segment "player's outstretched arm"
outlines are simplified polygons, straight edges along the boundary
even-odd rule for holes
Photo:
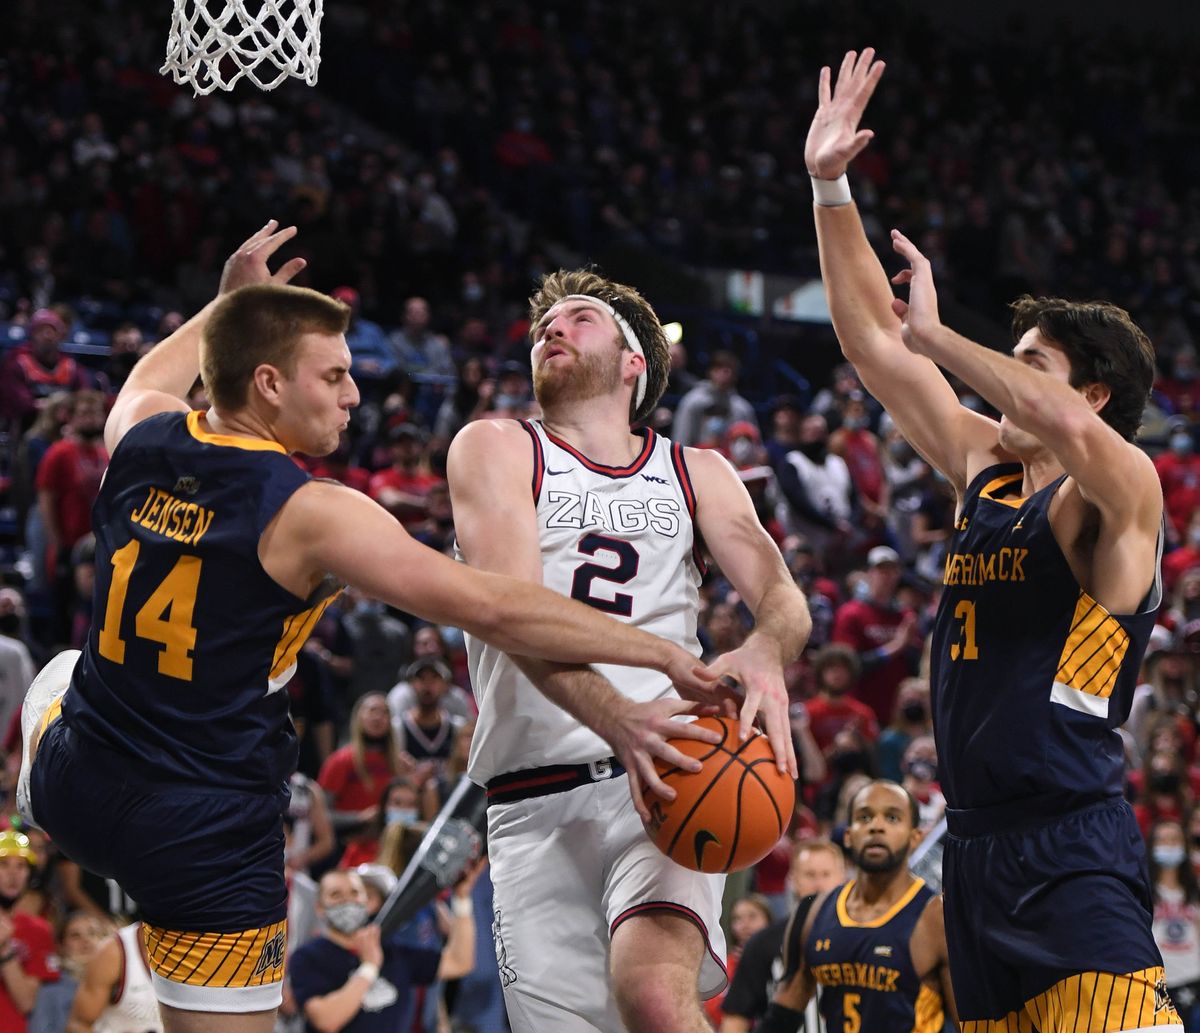
[[[217,298],[156,346],[138,362],[122,387],[106,422],[105,443],[111,453],[127,430],[142,420],[161,412],[189,410],[185,400],[200,373],[200,350],[203,331],[213,308],[220,296],[240,287],[265,282],[287,283],[305,267],[305,259],[294,257],[273,274],[266,263],[281,245],[296,236],[295,226],[277,230],[277,221],[271,220],[241,245],[225,262]]]
[[[456,538],[466,560],[473,567],[536,583],[542,580],[542,566],[535,505],[529,488],[534,467],[528,434],[514,421],[498,420],[469,423],[454,439],[448,457],[448,473],[455,518]],[[676,793],[658,778],[654,758],[691,770],[699,770],[700,764],[666,743],[669,735],[717,742],[717,734],[673,720],[680,714],[699,712],[695,704],[672,698],[635,704],[590,666],[557,664],[533,657],[513,655],[513,660],[545,696],[606,740],[628,772],[633,803],[644,821],[650,818],[642,793],[643,784],[667,800]],[[495,518],[502,511],[504,521]]]
[[[798,773],[790,725],[788,696],[782,669],[800,654],[813,628],[804,593],[796,586],[778,548],[760,523],[748,493],[731,465],[716,451],[689,448],[684,452],[697,498],[696,517],[699,531],[722,572],[727,576],[755,618],[755,627],[743,645],[712,663],[712,671],[735,678],[746,692],[741,710],[741,732],[744,739],[757,715],[761,716],[778,765],[795,779]]]
[[[1162,507],[1161,483],[1149,457],[1106,424],[1098,412],[1109,397],[1109,389],[1101,384],[1086,385],[1081,391],[1039,369],[1036,355],[1026,362],[974,343],[940,322],[931,264],[915,245],[897,229],[892,231],[893,248],[909,263],[893,280],[909,287],[909,302],[895,299],[892,307],[902,322],[902,342],[913,355],[926,357],[954,373],[1020,428],[1032,434],[1050,450],[1079,487],[1087,501],[1098,508],[1108,530],[1114,534],[1136,527],[1152,540],[1156,536]]]
[[[855,367],[867,388],[888,410],[908,441],[960,490],[966,487],[972,454],[986,454],[997,447],[997,429],[995,423],[961,406],[952,388],[933,363],[906,350],[900,337],[900,323],[891,306],[893,297],[886,274],[868,241],[856,206],[852,203],[814,205],[821,269],[834,328],[845,356]],[[870,47],[858,54],[852,51],[845,56],[834,85],[829,67],[821,69],[818,106],[806,140],[805,157],[810,174],[817,180],[835,181],[845,173],[851,160],[871,141],[874,132],[860,128],[861,117],[885,69]]]

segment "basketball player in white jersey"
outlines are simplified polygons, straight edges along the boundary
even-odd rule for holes
[[[147,961],[144,952],[141,923],[131,923],[106,939],[87,966],[76,994],[66,1033],[162,1033],[163,1026]]]
[[[697,632],[702,541],[757,619],[744,646],[713,665],[744,688],[741,734],[761,715],[780,767],[795,774],[782,669],[802,648],[811,626],[805,602],[731,466],[718,453],[676,446],[651,431],[629,429],[653,411],[667,380],[668,343],[652,307],[634,290],[585,271],[546,276],[531,303],[533,385],[545,417],[540,422],[480,421],[463,428],[451,447],[448,468],[460,554],[471,565],[536,581],[700,653]],[[670,861],[651,844],[639,820],[649,817],[641,787],[671,798],[652,767],[655,756],[691,767],[664,739],[681,727],[675,717],[698,709],[679,698],[667,679],[620,667],[565,667],[505,654],[469,639],[472,679],[480,709],[469,765],[470,777],[489,788],[488,843],[495,889],[494,935],[510,1023],[514,1031],[699,1033],[709,1029],[698,1002],[723,988],[725,949],[719,925],[723,876],[694,873]]]

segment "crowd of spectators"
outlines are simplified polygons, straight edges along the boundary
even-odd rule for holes
[[[107,461],[100,435],[106,408],[139,356],[213,295],[227,245],[269,214],[299,225],[308,283],[345,301],[355,312],[348,336],[363,400],[336,453],[303,465],[373,496],[426,545],[453,550],[453,514],[444,475],[447,444],[466,421],[534,415],[522,302],[539,274],[582,253],[815,274],[809,188],[801,154],[819,63],[862,41],[830,5],[725,5],[698,20],[668,5],[510,2],[471,8],[346,0],[328,11],[321,89],[191,97],[155,74],[166,26],[134,0],[105,0],[97,16],[47,20],[33,3],[16,3],[0,55],[0,308],[6,348],[0,359],[0,748],[9,803],[19,755],[19,700],[42,662],[88,633],[93,569],[90,506]],[[1128,791],[1152,851],[1160,934],[1173,990],[1200,997],[1200,757],[1200,468],[1195,337],[1200,330],[1200,196],[1192,167],[1174,151],[1200,104],[1190,68],[1107,40],[1053,41],[1028,51],[1006,37],[985,54],[962,50],[884,5],[872,5],[891,70],[873,115],[878,135],[854,188],[874,241],[899,224],[931,255],[946,294],[1000,324],[1010,298],[1024,291],[1102,296],[1127,306],[1156,342],[1160,369],[1144,438],[1161,475],[1169,520],[1165,602],[1127,727]],[[953,513],[953,491],[912,449],[845,365],[808,395],[757,393],[739,354],[711,346],[701,319],[673,345],[670,385],[653,425],[686,444],[721,450],[735,466],[810,603],[815,632],[787,677],[803,776],[796,819],[772,856],[730,882],[731,943],[780,918],[794,894],[797,846],[838,833],[852,792],[874,774],[903,781],[932,829],[942,811],[929,702],[927,645]],[[290,946],[300,950],[319,921],[335,932],[318,951],[340,960],[353,945],[329,917],[384,893],[463,771],[475,715],[460,630],[423,624],[350,591],[326,611],[289,686],[302,752],[288,828],[288,865],[299,903]],[[0,984],[0,1018],[45,996],[31,1029],[56,1033],[63,1005],[45,936],[56,934],[63,979],[80,977],[90,948],[77,918],[133,915],[119,891],[73,866],[33,829],[28,847],[0,835],[0,941],[15,908],[35,944],[18,1001]],[[358,945],[423,976],[403,1004],[413,1029],[503,1029],[486,872],[472,872],[452,910],[434,910],[398,944]],[[703,583],[700,634],[707,657],[738,646],[748,630],[746,609],[717,569]],[[312,980],[290,998],[291,1023],[324,988]]]

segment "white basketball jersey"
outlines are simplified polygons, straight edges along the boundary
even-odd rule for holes
[[[642,451],[627,468],[598,465],[535,422],[523,422],[534,451],[533,493],[535,498],[545,586],[700,654],[697,636],[699,556],[694,528],[695,496],[685,466],[682,447],[646,429]],[[599,760],[612,754],[608,743],[542,696],[503,652],[467,635],[468,658],[479,711],[468,767],[469,776],[481,785],[497,775],[524,768]],[[647,669],[597,665],[597,669],[627,696],[642,702],[676,693],[666,676]]]
[[[141,947],[141,923],[134,923],[119,929],[118,936],[124,957],[122,985],[118,988],[116,1001],[105,1009],[93,1024],[94,1033],[162,1033],[163,1025],[150,974]]]

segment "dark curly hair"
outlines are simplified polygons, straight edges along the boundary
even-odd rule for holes
[[[1063,349],[1071,366],[1069,382],[1076,389],[1092,383],[1104,384],[1112,395],[1098,414],[1125,440],[1133,441],[1139,429],[1155,375],[1155,359],[1153,347],[1147,336],[1121,307],[1102,301],[1075,302],[1059,298],[1036,298],[1026,295],[1013,302],[1012,332],[1014,343],[1019,341],[1029,329],[1036,327],[1045,338]]]
[[[628,322],[642,346],[646,363],[646,390],[640,407],[630,400],[630,423],[635,424],[644,420],[653,412],[666,387],[669,373],[669,343],[658,317],[648,302],[635,288],[609,280],[591,270],[560,270],[543,276],[535,293],[529,300],[530,333],[531,337],[542,317],[558,302],[571,295],[586,295],[598,298],[608,304]],[[618,342],[625,347],[623,334]]]

